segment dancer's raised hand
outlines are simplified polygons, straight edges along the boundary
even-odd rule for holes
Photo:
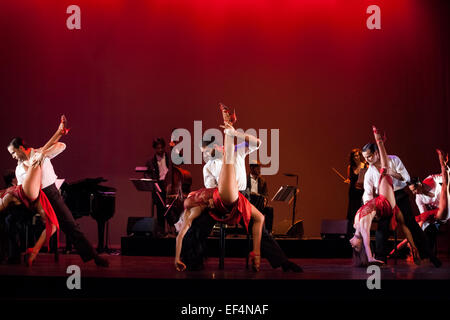
[[[39,167],[37,166],[41,165],[45,158],[45,156],[43,152],[35,152],[32,157],[31,156],[29,163],[30,161],[30,166],[36,168],[34,167]]]
[[[368,258],[368,264],[370,265],[374,265],[381,266],[385,264],[383,261],[379,260],[376,259],[372,257],[373,258]]]

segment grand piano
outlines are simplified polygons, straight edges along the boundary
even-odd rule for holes
[[[61,192],[66,204],[71,211],[75,219],[85,216],[90,216],[97,221],[98,231],[98,252],[103,252],[108,250],[107,243],[105,245],[105,226],[107,221],[112,218],[115,212],[115,202],[116,188],[105,186],[99,184],[108,181],[100,177],[98,178],[89,178],[70,183],[63,183],[61,187]]]

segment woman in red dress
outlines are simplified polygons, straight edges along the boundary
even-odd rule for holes
[[[373,132],[379,151],[381,163],[380,173],[381,175],[379,182],[379,196],[373,199],[360,208],[356,214],[354,222],[355,233],[354,237],[350,239],[354,254],[355,265],[360,266],[366,266],[369,264],[383,264],[383,262],[375,259],[372,254],[370,246],[370,231],[372,220],[376,217],[391,217],[391,226],[394,230],[399,225],[407,238],[412,248],[413,257],[416,263],[420,263],[420,258],[409,229],[405,226],[403,216],[396,204],[393,188],[392,178],[386,173],[389,166],[389,161],[382,137],[378,132],[375,126],[373,126]]]
[[[28,208],[38,213],[45,222],[45,229],[35,244],[33,248],[27,249],[24,259],[26,264],[30,267],[45,242],[48,245],[50,237],[59,229],[59,225],[56,216],[50,203],[46,196],[41,190],[41,181],[42,173],[41,165],[43,161],[42,155],[57,142],[63,135],[67,134],[66,123],[66,119],[63,115],[58,129],[51,139],[41,148],[37,150],[34,157],[25,164],[27,168],[26,177],[22,185],[10,187],[4,190],[0,190],[0,213],[10,206],[23,204]],[[12,156],[15,157],[14,153]]]
[[[260,265],[260,251],[261,237],[264,220],[264,216],[239,192],[236,177],[234,164],[235,160],[234,130],[233,125],[236,120],[236,116],[225,105],[220,105],[224,121],[224,131],[225,135],[224,139],[223,162],[218,183],[218,188],[203,188],[190,194],[184,203],[185,210],[184,215],[184,221],[177,236],[176,241],[175,268],[179,271],[185,271],[186,265],[182,262],[180,257],[181,253],[183,238],[194,220],[199,217],[204,210],[208,210],[210,215],[217,221],[229,224],[237,224],[242,218],[247,229],[251,218],[253,221],[252,231],[253,241],[253,250],[250,254],[250,259],[253,271],[259,271]]]

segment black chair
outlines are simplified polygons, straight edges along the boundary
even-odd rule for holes
[[[233,228],[225,223],[218,222],[214,227],[218,226],[219,230],[219,270],[223,270],[224,268],[225,253],[226,241],[225,242],[226,236],[226,230],[229,229],[239,229],[237,228]],[[247,232],[246,234],[248,245],[248,252],[252,251],[251,250],[251,238],[250,233]],[[246,266],[247,270],[248,268],[249,261],[248,254],[246,254]]]
[[[25,250],[30,247],[32,247],[37,240],[36,235],[36,231],[38,228],[38,223],[37,222],[40,218],[39,214],[35,214],[29,219],[25,221],[24,220],[25,230]],[[53,249],[48,248],[49,253],[53,250],[54,250],[54,260],[55,262],[59,261],[59,253],[57,245],[57,239],[55,233],[50,240],[50,246],[53,246]]]

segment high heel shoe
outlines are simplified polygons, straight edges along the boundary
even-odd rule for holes
[[[67,135],[70,130],[70,129],[67,128],[67,120],[65,116],[66,115],[62,115],[61,117],[61,121],[60,126],[61,134],[62,136]]]
[[[249,259],[252,265],[252,270],[255,272],[259,272],[260,268],[260,266],[261,258],[259,254],[255,254],[252,250],[249,255]]]
[[[237,118],[234,109],[232,113],[230,108],[221,103],[219,103],[219,106],[222,113],[223,117],[225,123],[229,123],[232,127],[237,120]]]
[[[374,125],[372,125],[372,129],[374,134],[379,136],[379,138],[376,137],[376,140],[377,142],[380,141],[384,143],[386,142],[387,138],[386,139],[386,135],[385,133],[383,137],[381,133]]]
[[[28,267],[31,267],[34,259],[32,257],[33,252],[33,248],[28,248],[25,253],[24,258],[25,265]]]
[[[420,265],[421,263],[421,261],[419,253],[417,248],[416,247],[412,247],[411,249],[411,253],[413,258],[413,260],[416,265]]]

